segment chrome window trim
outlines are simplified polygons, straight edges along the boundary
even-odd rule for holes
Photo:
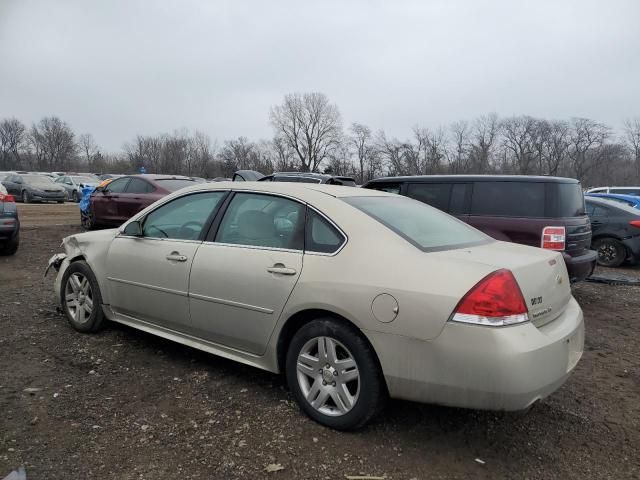
[[[268,247],[255,245],[235,244],[211,241],[204,241],[203,244],[210,245],[214,245],[226,247],[243,248],[258,250],[276,251],[281,252],[294,253],[298,253],[302,254],[305,252],[302,250],[290,249],[275,247]]]
[[[135,239],[140,240],[149,240],[167,242],[191,243],[194,244],[199,244],[204,243],[198,240],[180,239],[176,239],[160,237],[153,237],[137,236],[127,235],[123,233],[119,233],[115,238]]]

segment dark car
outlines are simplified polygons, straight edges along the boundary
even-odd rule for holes
[[[585,204],[581,186],[577,180],[568,178],[540,176],[461,175],[441,176],[392,177],[376,179],[367,183],[363,187],[404,195],[431,205],[452,215],[499,240],[561,251],[566,264],[571,281],[583,280],[592,273],[596,262],[596,253],[590,250],[591,240],[591,228],[589,218],[585,211]]]
[[[326,174],[303,172],[278,172],[262,177],[258,181],[286,182],[297,183],[307,183],[328,184],[350,186],[356,186],[355,180],[351,177],[341,176],[337,176]]]
[[[118,226],[135,214],[161,198],[179,189],[197,184],[194,180],[188,177],[163,175],[144,174],[140,175],[125,176],[112,181],[105,186],[97,188],[91,195],[90,202],[90,215],[83,219],[83,224],[87,229],[96,226]]]
[[[234,174],[231,181],[257,181],[265,176],[261,173],[253,170],[237,170]]]
[[[587,196],[585,200],[587,212],[590,218],[593,232],[592,237],[592,248],[598,253],[598,264],[609,267],[618,267],[626,260],[634,262],[640,259],[640,210],[611,200]]]
[[[64,203],[66,196],[66,192],[64,188],[56,184],[48,176],[37,174],[13,174],[6,177],[2,182],[9,194],[13,195],[15,199],[21,200],[25,203],[29,203],[35,201],[55,201],[59,203]]]
[[[4,193],[4,189],[0,188],[0,255],[12,255],[18,250],[19,244],[19,234],[20,224],[14,196]]]
[[[623,194],[594,193],[588,193],[584,196],[590,197],[606,199],[629,206],[640,210],[640,196],[635,195]]]

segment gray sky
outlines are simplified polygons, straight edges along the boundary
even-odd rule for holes
[[[339,106],[346,126],[355,120],[398,137],[407,137],[413,125],[432,127],[494,111],[501,115],[526,114],[549,118],[590,117],[618,128],[626,117],[640,116],[640,0],[564,1],[319,1],[133,1],[0,0],[0,117],[15,116],[28,124],[46,115],[59,115],[78,133],[91,132],[105,150],[118,150],[137,134],[154,134],[182,128],[199,129],[220,140],[241,135],[255,139],[272,137],[267,111],[289,92],[322,91]]]

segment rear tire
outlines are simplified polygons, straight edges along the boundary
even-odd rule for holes
[[[14,255],[17,251],[19,247],[19,233],[16,233],[15,237],[7,241],[0,249],[0,255],[7,256]]]
[[[84,229],[88,231],[94,229],[96,225],[95,220],[93,214],[91,210],[87,211],[89,212],[82,212],[81,210],[81,224]]]
[[[627,254],[625,246],[615,238],[602,238],[593,242],[593,246],[597,252],[597,263],[602,266],[609,267],[618,267],[625,261]]]
[[[61,284],[60,298],[61,304],[69,322],[74,329],[80,332],[87,333],[95,332],[101,329],[105,321],[105,317],[103,312],[101,295],[98,283],[91,269],[85,261],[77,261],[70,264],[64,274]]]
[[[352,430],[360,428],[370,421],[382,408],[386,399],[386,387],[377,358],[372,348],[357,329],[331,318],[321,318],[304,325],[295,333],[288,348],[286,360],[286,376],[289,387],[303,411],[314,420],[323,425],[339,430]]]

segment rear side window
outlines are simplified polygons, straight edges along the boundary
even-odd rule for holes
[[[149,193],[154,190],[153,186],[149,183],[139,178],[132,178],[130,182],[126,188],[126,193]]]
[[[332,225],[316,212],[309,208],[308,211],[305,238],[305,251],[324,253],[330,254],[336,252],[341,246],[345,240],[344,236]]]
[[[473,186],[471,209],[471,215],[517,217],[545,217],[545,184],[533,182],[476,182]]]
[[[476,229],[442,212],[423,203],[403,197],[393,197],[382,196],[378,197],[346,197],[342,200],[367,214],[418,248],[424,251],[444,250],[488,243],[491,239]]]
[[[128,182],[129,182],[130,178],[122,178],[113,181],[106,186],[106,191],[112,193],[120,193],[124,192]]]
[[[424,183],[422,184],[415,183],[408,185],[407,194],[410,197],[428,204],[443,211],[448,211],[450,194],[452,185],[450,184]]]

